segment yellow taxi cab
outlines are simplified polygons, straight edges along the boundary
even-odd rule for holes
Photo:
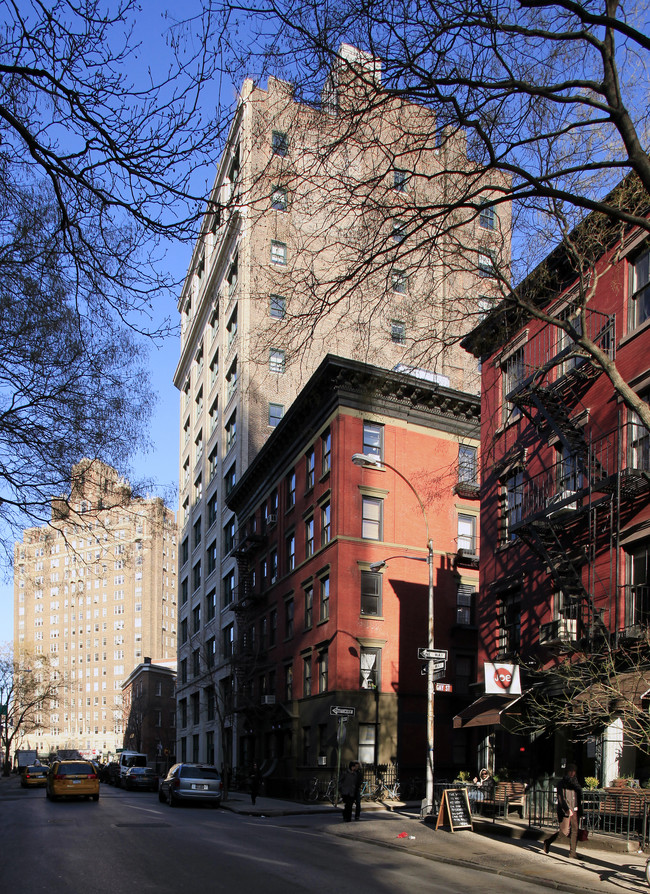
[[[55,800],[60,797],[86,797],[95,801],[99,801],[99,779],[94,767],[90,761],[80,760],[57,760],[52,763],[47,778],[46,795],[48,799]]]
[[[47,783],[48,767],[41,765],[32,765],[26,767],[21,774],[21,785],[24,788],[39,787],[44,787]]]

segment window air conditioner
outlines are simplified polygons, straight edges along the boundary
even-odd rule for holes
[[[267,520],[269,525],[273,525],[277,523],[277,514],[273,513],[274,514],[269,514]]]
[[[573,511],[577,509],[577,503],[575,497],[577,492],[569,490],[562,490],[551,496],[547,502],[547,507],[551,509],[566,501],[573,501],[566,504],[568,505],[561,505],[553,512],[558,512]]]
[[[266,695],[261,697],[261,701],[262,705],[275,705],[275,700],[276,700],[274,695]]]

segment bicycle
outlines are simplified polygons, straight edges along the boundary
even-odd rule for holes
[[[340,796],[338,792],[337,780],[333,777],[329,780],[323,796],[330,801],[334,807],[336,805],[340,799]]]
[[[315,802],[321,797],[320,784],[318,777],[313,777],[305,788],[303,794],[303,800],[308,801]]]
[[[383,779],[379,778],[376,781],[376,786],[371,796],[372,800],[399,800],[399,782],[395,781],[391,786],[387,785]]]

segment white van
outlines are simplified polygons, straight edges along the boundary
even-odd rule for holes
[[[128,770],[132,767],[147,767],[147,755],[145,754],[132,751],[123,751],[118,755],[119,773],[117,783],[120,787]]]

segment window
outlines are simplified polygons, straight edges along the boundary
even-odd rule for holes
[[[283,417],[284,413],[284,406],[279,404],[273,403],[269,403],[269,426],[276,427],[279,423]]]
[[[626,558],[626,591],[625,622],[628,627],[635,625],[647,626],[650,621],[650,541],[643,541],[629,545],[629,554]]]
[[[295,537],[295,533],[292,533],[286,536],[286,569],[287,573],[293,571],[295,567],[295,550],[296,544]]]
[[[224,477],[225,489],[226,496],[228,496],[232,491],[236,483],[236,465],[234,462],[229,468],[226,473]]]
[[[487,250],[478,251],[478,272],[480,276],[487,277],[495,277],[495,260],[491,252]]]
[[[383,500],[374,497],[366,496],[362,496],[362,536],[364,539],[381,540],[383,536],[382,530]]]
[[[630,289],[631,297],[629,316],[630,330],[638,327],[650,317],[650,251],[646,251],[633,262],[630,269],[631,277]]]
[[[404,222],[399,220],[394,222],[392,230],[392,238],[394,242],[399,243],[403,242],[406,236],[406,226]]]
[[[459,550],[462,549],[466,552],[473,554],[477,552],[476,545],[476,517],[472,515],[458,514],[458,525],[457,546]]]
[[[406,336],[406,327],[404,322],[396,320],[391,320],[390,329],[391,341],[396,344],[403,345],[405,344]]]
[[[329,619],[330,589],[330,580],[328,575],[320,580],[320,589],[319,612],[319,620],[323,622]]]
[[[314,520],[312,516],[305,520],[305,557],[308,558],[314,554]]]
[[[271,252],[270,257],[271,263],[278,265],[286,265],[287,261],[287,247],[285,243],[275,240],[271,240]]]
[[[408,187],[409,176],[408,172],[402,169],[396,169],[393,170],[393,186],[396,191],[401,192],[405,192]]]
[[[226,524],[224,527],[223,532],[224,554],[228,554],[233,548],[235,540],[235,519],[233,516]]]
[[[472,622],[472,612],[474,596],[474,588],[472,585],[459,583],[457,591],[457,623],[461,625],[470,625]]]
[[[237,367],[237,359],[235,358],[226,376],[226,401],[229,401],[235,394],[237,386],[237,376],[238,372]]]
[[[227,659],[233,657],[234,651],[234,624],[230,624],[222,630],[223,643],[223,656]]]
[[[313,448],[308,450],[305,457],[306,490],[313,488],[315,479],[315,453]]]
[[[282,157],[286,156],[288,152],[288,134],[276,130],[272,130],[271,147],[272,154]]]
[[[201,627],[201,615],[200,604],[194,607],[192,611],[192,633],[195,634],[199,632]]]
[[[277,637],[277,622],[278,616],[277,609],[274,608],[270,611],[269,616],[269,647],[272,647],[276,645]]]
[[[509,477],[505,483],[505,492],[504,496],[505,502],[505,516],[503,520],[502,531],[502,542],[506,542],[515,536],[512,532],[512,526],[522,521],[523,495],[523,471],[518,471]]]
[[[216,475],[218,471],[219,463],[219,456],[218,445],[215,445],[209,455],[209,480],[211,481]]]
[[[293,638],[294,616],[294,602],[293,598],[285,600],[285,639]]]
[[[484,198],[481,202],[481,208],[479,218],[479,227],[491,231],[496,229],[496,222],[497,218],[495,208],[487,204],[487,200]]]
[[[273,210],[285,212],[287,209],[287,190],[281,187],[277,186],[273,188],[271,195],[271,206]]]
[[[237,429],[236,426],[236,410],[231,416],[228,421],[225,428],[226,440],[226,451],[229,451],[233,447],[236,442]]]
[[[270,297],[269,310],[270,316],[275,319],[284,319],[286,312],[286,300],[284,297],[276,295],[271,295]]]
[[[273,348],[271,348],[269,352],[269,367],[271,373],[282,374],[285,372],[285,354],[284,350]]]
[[[358,758],[362,764],[370,765],[374,765],[376,761],[375,749],[376,745],[376,728],[375,724],[359,723],[358,728],[359,745]]]
[[[197,590],[201,584],[201,562],[199,561],[194,565],[193,570],[193,591]]]
[[[200,649],[195,649],[192,653],[192,671],[194,678],[200,675]]]
[[[303,659],[303,697],[311,697],[311,675],[312,667],[311,656],[305,656]]]
[[[313,588],[310,584],[304,591],[304,625],[305,629],[311,628],[313,624]]]
[[[328,654],[327,650],[323,650],[318,657],[318,692],[323,693],[327,692],[328,686]]]
[[[382,609],[382,576],[379,572],[365,571],[361,571],[361,614],[372,616],[380,616]]]
[[[523,383],[525,377],[524,354],[524,350],[522,346],[501,363],[502,381],[503,423],[519,416],[521,410],[510,401],[509,396],[514,391]]]
[[[392,291],[401,294],[407,294],[407,274],[402,270],[394,269],[391,273],[391,287]]]
[[[210,363],[210,367],[209,368],[210,372],[209,383],[211,389],[216,383],[218,378],[219,366],[219,360],[218,349],[217,349]]]
[[[196,548],[201,542],[201,536],[202,538],[201,529],[201,517],[199,517],[193,526],[193,548]]]
[[[189,540],[186,536],[181,544],[181,565],[184,565],[188,561],[189,557]]]
[[[188,639],[188,623],[186,618],[183,618],[180,623],[180,638],[182,644],[186,643]]]
[[[201,501],[202,495],[202,474],[197,476],[197,477],[194,483],[194,498],[195,502]]]
[[[217,518],[217,494],[215,493],[209,498],[207,507],[208,511],[208,527],[210,528],[215,522]]]
[[[328,428],[321,437],[322,469],[322,475],[327,474],[331,468],[331,432]]]
[[[187,703],[187,699],[181,699],[179,703],[180,713],[180,724],[182,728],[187,727],[188,716]]]
[[[187,602],[188,596],[189,587],[188,578],[184,578],[181,582],[181,590],[180,595],[181,601],[181,605],[183,605]]]
[[[362,451],[364,455],[375,456],[382,460],[383,456],[383,436],[384,426],[378,424],[364,421],[363,426],[363,440]]]
[[[630,421],[628,431],[628,466],[634,469],[646,471],[650,471],[650,433],[636,413],[630,412]],[[646,394],[641,396],[647,401],[650,399],[650,395]]]
[[[237,333],[237,308],[235,308],[226,327],[227,337],[227,348],[231,347],[236,337]]]
[[[183,658],[180,663],[180,667],[181,671],[180,675],[182,684],[186,684],[188,679],[187,660],[186,658]]]
[[[331,504],[328,502],[321,507],[321,545],[323,546],[329,543],[331,538]]]
[[[206,623],[214,619],[216,612],[216,589],[213,588],[207,595],[205,601],[206,619]]]
[[[209,722],[215,720],[216,712],[216,694],[214,686],[210,686],[205,688],[206,718]],[[214,647],[216,656],[216,644]],[[214,763],[213,759],[210,763]],[[209,641],[214,643],[214,640]]]
[[[477,448],[472,446],[464,445],[459,445],[458,472],[458,479],[459,483],[475,484],[478,480],[477,467]]]
[[[454,687],[454,691],[460,694],[469,695],[471,691],[470,687],[474,682],[475,678],[474,665],[474,660],[472,656],[456,656],[455,664]]]
[[[520,649],[520,630],[521,606],[520,593],[517,591],[503,594],[497,597],[498,639],[498,647],[500,655],[518,653]]]
[[[295,470],[292,470],[287,476],[286,481],[287,509],[291,508],[295,505],[296,483],[296,477]]]
[[[290,665],[285,666],[285,670],[284,693],[286,701],[291,701],[293,698],[293,667],[294,666]]]
[[[270,583],[273,584],[277,581],[278,571],[278,558],[277,549],[273,548],[269,555],[269,567]]]
[[[235,571],[233,569],[227,573],[223,579],[222,583],[223,603],[224,607],[228,606],[233,602],[235,587]]]
[[[238,255],[236,254],[231,264],[226,278],[228,285],[229,298],[230,296],[231,298],[235,291],[238,279]]]
[[[558,496],[569,496],[569,492],[573,493],[582,488],[583,484],[582,463],[578,454],[569,450],[567,446],[559,444],[558,447],[558,461],[556,465],[556,487]]]
[[[377,648],[369,648],[361,646],[360,655],[360,689],[378,689],[380,680],[380,666],[381,650]]]

